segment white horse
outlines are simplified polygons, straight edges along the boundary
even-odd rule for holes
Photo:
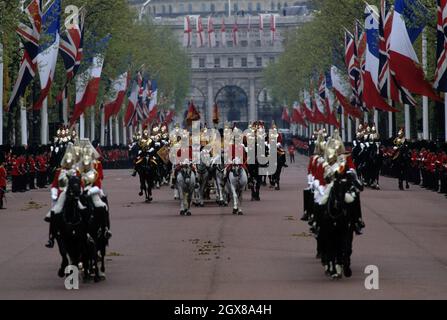
[[[225,206],[228,204],[226,195],[226,191],[224,186],[225,184],[225,166],[221,164],[220,164],[213,165],[213,175],[215,183],[216,193],[216,201],[219,206]]]
[[[243,192],[247,186],[248,180],[247,174],[245,170],[242,166],[240,159],[235,159],[228,174],[228,180],[226,184],[228,195],[231,195],[233,202],[233,214],[238,215],[243,215],[243,212],[240,206],[243,196]]]
[[[183,164],[177,174],[177,181],[176,185],[180,201],[180,215],[184,216],[185,215],[190,216],[191,212],[190,210],[196,184],[196,176],[193,170],[191,164]]]
[[[197,167],[197,179],[198,189],[197,187],[195,191],[195,195],[194,204],[197,206],[204,207],[204,195],[207,187],[211,178],[209,168],[206,164],[202,162]]]

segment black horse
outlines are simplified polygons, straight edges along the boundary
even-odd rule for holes
[[[359,233],[359,229],[364,227],[361,217],[360,200],[359,193],[363,188],[362,184],[354,174],[348,173],[340,175],[336,175],[327,203],[321,213],[320,228],[318,238],[318,242],[322,263],[326,269],[326,274],[334,279],[340,279],[343,273],[345,277],[352,277],[351,264],[352,247],[354,232]],[[346,201],[346,194],[353,195],[351,202]]]
[[[157,165],[156,160],[145,153],[142,153],[136,158],[135,163],[135,169],[139,176],[140,182],[140,191],[139,195],[141,196],[145,195],[146,201],[148,203],[152,202],[153,198],[152,197],[152,190],[154,186],[154,182],[157,175]]]
[[[97,264],[97,253],[95,241],[88,233],[88,226],[86,218],[90,213],[82,205],[80,201],[81,197],[81,179],[76,176],[69,177],[66,193],[66,199],[61,214],[53,215],[54,223],[52,223],[55,229],[53,234],[55,234],[62,260],[61,266],[58,272],[59,277],[64,277],[66,267],[70,264],[84,270],[84,279],[88,281],[93,273],[95,282],[101,281]]]

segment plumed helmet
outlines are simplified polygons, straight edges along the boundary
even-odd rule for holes
[[[324,138],[323,131],[319,131],[321,132],[318,132],[315,144],[315,148],[314,153],[316,155],[322,156],[325,154],[326,142]]]

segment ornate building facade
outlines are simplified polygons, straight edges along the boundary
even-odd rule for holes
[[[267,122],[281,120],[281,109],[272,102],[265,87],[266,80],[263,76],[264,68],[275,61],[284,50],[283,44],[286,33],[297,28],[311,19],[304,1],[250,0],[207,0],[188,1],[180,0],[151,0],[143,9],[139,0],[141,15],[150,15],[156,23],[168,27],[173,30],[191,58],[191,83],[190,96],[200,110],[204,122],[211,123],[213,106],[218,104],[221,121],[240,122],[242,127],[251,121],[261,119]],[[214,32],[212,36],[215,40],[209,40],[208,20],[211,16]],[[185,40],[185,17],[188,17],[190,34],[189,40]],[[203,27],[202,34],[198,24],[200,20]],[[237,29],[237,38],[235,39],[235,29]],[[228,7],[232,9],[230,14]]]

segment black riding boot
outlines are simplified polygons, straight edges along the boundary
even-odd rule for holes
[[[49,239],[45,246],[46,247],[50,249],[54,248],[56,231],[55,224],[55,219],[54,212],[51,212],[49,226]]]

